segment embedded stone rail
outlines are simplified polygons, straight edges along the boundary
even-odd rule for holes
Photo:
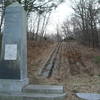
[[[61,44],[60,42],[60,45],[58,49],[59,49],[54,60],[56,60],[54,62],[54,66],[52,72],[52,77],[58,76],[59,74],[59,73],[61,66],[60,67],[61,63],[62,55],[62,50],[64,47],[63,43],[64,45],[63,41]]]
[[[46,63],[44,67],[41,72],[41,76],[46,77],[47,78],[51,76],[55,63],[56,57],[58,53],[59,49],[61,45],[61,43],[58,43],[58,44],[52,53],[50,57]]]
[[[43,70],[45,65],[46,65],[50,58],[54,52],[56,48],[56,44],[52,50],[51,48],[49,55],[48,53],[48,57],[47,57],[42,65],[42,68],[39,68],[38,73],[39,76],[41,76]]]

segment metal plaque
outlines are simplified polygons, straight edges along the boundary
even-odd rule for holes
[[[5,51],[4,60],[16,60],[17,58],[17,44],[6,44],[5,47]]]

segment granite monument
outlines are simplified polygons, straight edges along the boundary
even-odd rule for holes
[[[6,9],[5,14],[5,18],[4,29],[2,41],[1,57],[0,66],[0,91],[21,91],[22,87],[28,84],[27,71],[27,41],[26,28],[27,23],[26,18],[26,14],[23,7],[17,2],[12,3],[14,4],[9,5]]]

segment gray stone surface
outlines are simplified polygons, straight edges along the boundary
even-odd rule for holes
[[[56,93],[57,94],[61,94],[62,93],[63,95],[64,91],[64,90],[63,86],[47,85],[29,85],[23,88],[23,92],[37,93],[43,93],[48,94],[52,94]]]
[[[26,14],[23,7],[18,3],[16,2],[6,8],[5,14],[5,18],[4,29],[2,43],[1,57],[0,62],[0,91],[18,91],[18,90],[21,91],[22,87],[28,84],[27,71],[27,43],[26,24],[27,26],[26,19]],[[16,55],[14,56],[12,56],[10,51],[12,51],[12,53],[13,55],[15,51],[14,50],[16,49],[9,50],[12,48],[10,48],[7,53],[6,46],[7,45],[17,45]],[[6,52],[7,58],[6,60],[5,58],[5,54]],[[10,54],[10,57],[8,57],[9,56]]]
[[[0,93],[0,100],[64,100],[64,99],[66,95],[67,94],[62,93],[64,94],[38,94],[28,93],[24,93],[20,92],[22,93],[18,92],[14,92],[16,93],[12,92],[10,93]]]
[[[25,85],[26,87],[26,83],[27,85],[29,81],[27,80],[29,79],[18,80],[4,79],[0,79],[0,92],[4,92],[7,91],[5,92],[14,91],[12,92],[18,91],[22,91],[22,89]]]
[[[84,100],[100,100],[100,94],[87,93],[76,93],[76,96]]]
[[[0,0],[0,4],[1,4],[3,0]]]

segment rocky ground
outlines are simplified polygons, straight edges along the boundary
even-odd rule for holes
[[[79,100],[75,95],[75,93],[80,92],[100,93],[100,51],[99,49],[95,49],[89,48],[85,46],[81,45],[74,41],[72,42],[68,42],[66,43],[64,42],[60,44],[60,47],[57,53],[54,65],[53,73],[52,73],[51,77],[47,78],[43,77],[42,78],[39,74],[40,69],[44,66],[44,64],[50,55],[50,54],[54,48],[56,48],[57,43],[47,42],[41,42],[28,41],[28,68],[30,83],[33,84],[43,84],[60,85],[64,85],[65,89],[65,90],[68,94],[68,98],[67,96],[66,100]]]

